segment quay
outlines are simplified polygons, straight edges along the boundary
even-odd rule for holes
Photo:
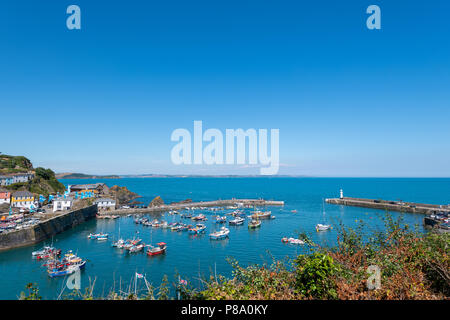
[[[403,212],[425,214],[431,214],[441,212],[446,213],[450,213],[450,205],[439,205],[418,203],[399,201],[394,201],[371,199],[358,198],[344,197],[334,198],[326,199],[325,201],[330,204],[361,207],[374,209],[378,209],[390,211]]]
[[[98,210],[96,204],[83,208],[62,213],[42,221],[36,225],[31,227],[0,234],[0,251],[4,251],[20,247],[32,245],[48,239],[59,233],[63,232],[96,217]]]
[[[284,206],[284,201],[280,201],[259,199],[229,199],[227,200],[203,201],[199,202],[179,203],[170,204],[151,207],[143,208],[123,209],[119,209],[107,211],[99,212],[98,215],[119,215],[138,214],[142,214],[156,212],[162,212],[174,210],[180,210],[192,208],[211,207],[243,206]]]

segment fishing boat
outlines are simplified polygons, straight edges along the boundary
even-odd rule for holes
[[[226,223],[227,218],[225,217],[227,216],[217,216],[215,220],[216,223]]]
[[[110,235],[106,234],[100,233],[102,234],[99,234],[97,238],[96,237],[97,241],[104,241],[108,240],[108,236]]]
[[[229,225],[242,225],[244,222],[246,220],[241,217],[236,217],[236,218],[229,221]]]
[[[163,221],[160,226],[161,228],[166,229],[170,226],[169,225],[167,221]]]
[[[43,249],[36,251],[32,252],[32,257],[36,258],[37,259],[42,259],[50,257],[57,256],[61,254],[61,249],[57,249],[53,247],[49,246],[45,246]]]
[[[147,251],[147,255],[150,256],[159,255],[165,253],[167,247],[166,244],[167,243],[161,242],[156,245],[158,246],[154,246],[150,245],[147,247],[149,247]]]
[[[48,272],[49,276],[52,277],[56,277],[69,275],[74,273],[80,269],[79,266],[73,265],[73,266],[71,265],[64,268],[60,270],[58,269],[49,269]]]
[[[293,213],[295,213],[299,212],[295,209],[290,211]]]
[[[200,214],[198,215],[191,218],[191,219],[195,221],[205,221],[208,219],[204,216],[206,215]]]
[[[280,240],[284,243],[287,243],[299,245],[303,245],[305,242],[303,240],[290,237],[290,238],[285,237]]]
[[[240,210],[236,210],[228,214],[233,216],[235,217],[244,215],[244,213]]]
[[[113,242],[112,247],[121,248],[123,248],[126,243],[125,240],[121,239],[117,240],[119,241]]]
[[[169,226],[169,228],[173,231],[177,231],[179,224],[180,223],[175,222],[174,223],[170,223]]]
[[[248,224],[248,228],[251,229],[255,229],[261,226],[261,221],[257,220],[251,220]]]
[[[316,226],[316,230],[317,232],[322,231],[326,231],[330,229],[331,227],[331,225],[317,224]]]
[[[134,239],[132,240],[126,240],[126,242],[123,246],[123,249],[128,250],[132,247],[137,245],[141,243],[142,240],[140,239]]]
[[[224,227],[223,227],[218,231],[214,232],[209,235],[210,237],[210,239],[216,240],[223,239],[228,237],[229,233],[230,232],[228,228]]]
[[[177,227],[179,228],[175,231],[181,232],[182,231],[186,231],[190,228],[192,228],[192,225],[181,224]]]
[[[203,232],[205,232],[206,228],[206,226],[202,224],[198,224],[194,227],[192,227],[188,229],[189,234],[199,234]]]
[[[134,246],[133,246],[128,249],[129,254],[130,253],[133,253],[141,251],[145,246],[144,244],[139,244]]]
[[[251,216],[252,219],[270,219],[272,218],[271,213],[271,211],[262,212],[260,211],[254,211],[252,215]]]
[[[159,220],[155,219],[150,223],[150,226],[155,227],[155,228],[160,227],[160,223]]]

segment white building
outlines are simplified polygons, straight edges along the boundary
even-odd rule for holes
[[[73,198],[68,197],[66,198],[62,198],[54,199],[53,202],[53,212],[59,211],[70,210],[73,204]]]
[[[116,208],[116,201],[112,199],[108,198],[100,198],[95,201],[95,202],[97,205],[98,209],[112,209],[112,210]]]
[[[18,191],[14,193],[13,192],[11,199],[11,205],[12,207],[23,208],[27,208],[29,209],[33,204],[34,206],[34,198],[33,194],[27,191]]]
[[[0,205],[5,203],[10,204],[10,201],[11,193],[7,190],[0,189]]]

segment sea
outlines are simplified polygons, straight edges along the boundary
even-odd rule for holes
[[[43,299],[59,299],[70,296],[71,291],[66,286],[67,278],[50,278],[40,262],[32,259],[32,252],[50,244],[66,252],[70,250],[87,260],[86,268],[81,273],[81,288],[92,287],[95,296],[105,296],[112,290],[124,292],[130,291],[143,292],[149,284],[155,287],[159,286],[166,275],[171,289],[179,279],[186,280],[191,287],[202,288],[204,278],[221,275],[229,277],[232,273],[231,260],[236,259],[242,267],[254,264],[271,264],[274,259],[288,261],[298,255],[311,252],[308,246],[286,244],[281,242],[282,237],[296,237],[301,233],[306,233],[311,240],[321,246],[336,246],[339,224],[354,228],[364,221],[366,234],[384,229],[383,217],[386,213],[381,210],[326,204],[324,199],[338,197],[341,188],[345,196],[439,204],[450,204],[450,178],[355,178],[225,177],[221,178],[205,177],[174,178],[71,179],[70,179],[60,180],[64,185],[104,182],[110,187],[114,185],[124,186],[142,196],[138,200],[147,205],[158,195],[167,203],[191,199],[195,202],[221,199],[242,198],[281,200],[285,202],[285,206],[260,208],[271,211],[275,219],[264,221],[259,229],[249,230],[246,224],[239,226],[230,226],[229,238],[224,240],[210,240],[208,234],[220,228],[214,221],[215,214],[223,215],[234,210],[228,208],[218,212],[195,210],[208,216],[207,229],[205,235],[193,236],[185,232],[174,232],[169,229],[159,229],[136,224],[133,217],[123,217],[113,220],[91,220],[41,243],[0,253],[0,299],[17,299],[28,283],[35,283]],[[140,237],[145,244],[168,243],[165,255],[150,257],[142,253],[129,254],[111,246],[112,242],[119,237],[119,231],[122,238],[129,239]],[[394,219],[402,217],[402,222],[421,232],[426,232],[422,226],[423,214],[390,212]],[[152,219],[156,218],[170,222],[182,221],[180,215],[162,214],[146,215]],[[88,239],[89,233],[108,232],[110,240],[102,242]],[[315,227],[318,223],[332,224],[333,228],[325,232],[316,232]],[[135,276],[139,273],[143,278]]]

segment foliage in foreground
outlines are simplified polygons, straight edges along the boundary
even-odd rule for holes
[[[408,226],[402,226],[400,217],[396,222],[388,213],[384,219],[386,228],[385,232],[375,232],[368,238],[363,235],[363,222],[355,229],[340,226],[338,230],[338,245],[334,248],[321,248],[308,240],[310,254],[303,254],[291,260],[275,261],[271,264],[257,265],[243,267],[235,260],[230,260],[233,270],[232,277],[212,276],[203,282],[203,288],[191,288],[187,286],[174,285],[182,299],[205,299],[224,300],[235,299],[239,300],[246,299],[375,299],[397,300],[402,299],[448,299],[450,295],[450,270],[449,255],[450,233],[435,233],[421,234],[410,230]],[[146,283],[148,289],[142,294],[134,294],[129,287],[127,291],[113,290],[103,299],[121,300],[126,299],[170,299],[169,281],[165,275],[160,288],[154,288]],[[370,275],[367,271],[369,266],[377,266],[381,272],[380,277],[381,288],[368,290],[367,281]],[[83,293],[76,291],[64,299],[93,299],[93,285]],[[39,292],[35,286],[28,285],[28,295],[22,292],[21,299],[40,299]]]
[[[233,276],[230,280],[223,277],[210,279],[202,291],[190,291],[190,298],[195,299],[364,299],[448,299],[450,295],[450,273],[449,254],[450,234],[446,233],[419,234],[412,231],[406,226],[401,226],[401,218],[395,221],[387,214],[385,220],[386,232],[376,232],[368,239],[364,240],[362,225],[354,229],[340,226],[337,247],[330,249],[311,246],[312,254],[298,256],[289,268],[279,261],[270,266],[251,266],[244,268],[235,262]],[[369,278],[368,267],[376,265],[381,272],[380,282],[381,288],[369,290],[366,283]]]

